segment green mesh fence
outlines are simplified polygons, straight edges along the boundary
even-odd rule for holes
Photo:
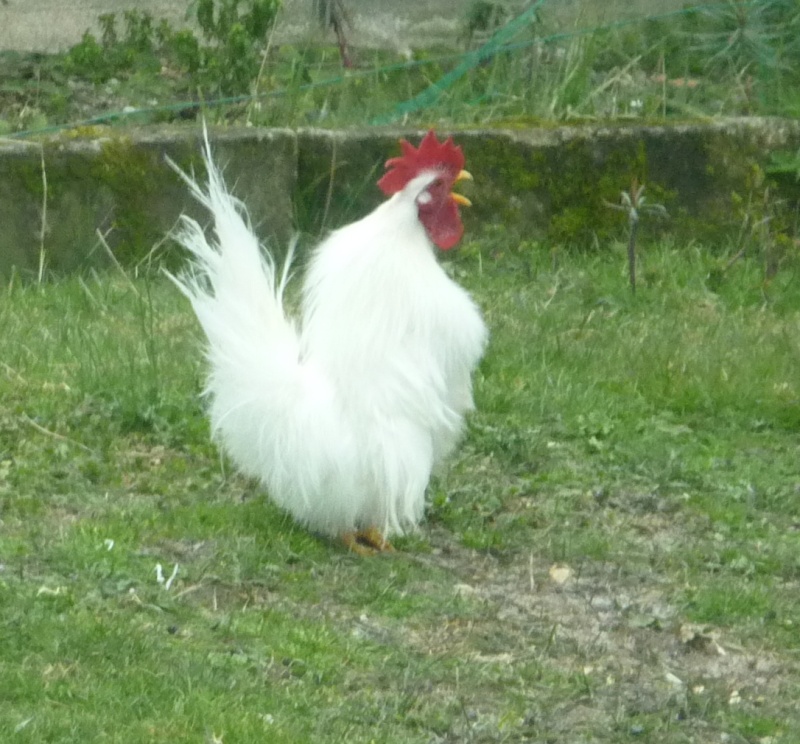
[[[546,0],[539,0],[517,17],[496,31],[490,39],[479,48],[464,55],[459,63],[454,69],[443,76],[436,83],[409,100],[399,103],[393,111],[372,121],[376,125],[391,123],[412,112],[423,110],[435,104],[441,94],[449,88],[458,80],[482,62],[494,56],[520,33],[536,21],[538,11]]]

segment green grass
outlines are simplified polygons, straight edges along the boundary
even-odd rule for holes
[[[467,244],[449,266],[481,303],[492,331],[491,345],[476,377],[477,412],[452,466],[431,484],[429,517],[418,534],[399,540],[397,554],[365,560],[304,532],[273,507],[256,485],[234,474],[210,442],[200,398],[203,371],[197,328],[182,298],[161,278],[94,277],[4,288],[0,305],[0,673],[0,739],[17,742],[301,742],[441,741],[694,742],[717,740],[791,742],[799,729],[800,667],[796,641],[800,616],[800,446],[800,300],[797,265],[786,265],[767,287],[759,264],[742,259],[711,292],[708,277],[728,259],[695,245],[645,247],[638,293],[629,293],[623,244],[596,255],[551,251],[531,243],[510,248],[496,232]],[[156,582],[157,563],[166,577],[179,568],[170,589]]]

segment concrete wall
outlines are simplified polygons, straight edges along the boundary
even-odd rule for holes
[[[672,217],[663,227],[683,239],[724,240],[738,230],[741,217],[732,210],[732,193],[745,197],[761,188],[755,175],[773,151],[800,149],[800,121],[739,119],[705,125],[604,127],[468,131],[456,133],[476,182],[464,186],[475,207],[464,211],[468,235],[493,224],[502,226],[510,242],[529,237],[551,242],[598,243],[622,233],[625,221],[604,203],[619,201],[619,191],[629,188],[634,177],[646,184],[649,201],[664,203]],[[117,133],[91,130],[38,143],[0,140],[0,275],[35,273],[42,248],[48,269],[60,273],[106,265],[110,260],[96,233],[101,232],[117,258],[128,265],[144,260],[155,247],[157,256],[171,264],[175,259],[165,238],[183,211],[206,219],[176,174],[166,165],[165,155],[202,176],[198,128]],[[416,142],[423,132],[246,129],[211,131],[212,147],[232,189],[247,205],[259,235],[281,247],[295,228],[313,236],[357,218],[376,206],[382,197],[375,185],[387,158],[396,155],[401,134]],[[783,182],[784,195],[796,200],[797,183],[789,176]]]
[[[53,139],[39,144],[0,140],[0,275],[7,275],[14,269],[25,275],[35,270],[43,250],[48,269],[58,273],[105,265],[111,261],[104,240],[119,261],[130,265],[142,260],[163,241],[184,211],[204,221],[205,216],[177,174],[166,163],[167,156],[187,171],[203,176],[200,131],[150,131],[112,137],[101,135]],[[214,136],[214,148],[218,161],[226,166],[226,176],[239,194],[246,195],[251,217],[265,238],[284,242],[292,232],[293,194],[296,182],[296,136],[289,130],[227,130]]]

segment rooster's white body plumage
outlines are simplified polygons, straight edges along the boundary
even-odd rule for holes
[[[194,256],[193,270],[176,282],[191,302],[208,340],[210,418],[213,432],[240,470],[261,480],[273,500],[311,530],[330,536],[373,527],[388,535],[405,532],[423,517],[425,491],[432,470],[451,452],[461,435],[465,413],[472,408],[471,376],[485,346],[488,335],[480,313],[470,296],[445,274],[417,214],[417,199],[432,177],[424,173],[364,218],[332,233],[316,248],[305,276],[298,325],[285,312],[283,298],[289,263],[278,274],[272,257],[262,252],[241,204],[227,190],[206,143],[207,191],[184,175],[194,194],[213,214],[215,240],[210,242],[197,222],[185,216],[178,239]]]

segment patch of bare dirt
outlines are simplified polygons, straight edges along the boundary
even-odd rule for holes
[[[798,678],[798,660],[763,648],[750,647],[721,628],[687,623],[670,598],[670,587],[651,573],[625,572],[613,565],[589,564],[580,567],[539,565],[522,555],[502,561],[486,555],[479,555],[453,544],[451,535],[431,535],[438,546],[433,555],[420,558],[450,571],[460,578],[453,591],[485,604],[485,612],[468,624],[456,623],[427,628],[416,627],[408,639],[422,651],[455,653],[514,665],[534,661],[557,672],[583,675],[586,687],[585,699],[560,711],[560,726],[565,732],[583,728],[576,719],[591,718],[595,730],[601,721],[618,723],[638,714],[663,714],[681,724],[684,733],[693,732],[699,742],[714,731],[725,740],[726,732],[713,724],[715,709],[762,710],[771,701],[792,699],[792,680]],[[476,638],[492,637],[491,652],[476,652]],[[629,733],[640,733],[634,725]]]

